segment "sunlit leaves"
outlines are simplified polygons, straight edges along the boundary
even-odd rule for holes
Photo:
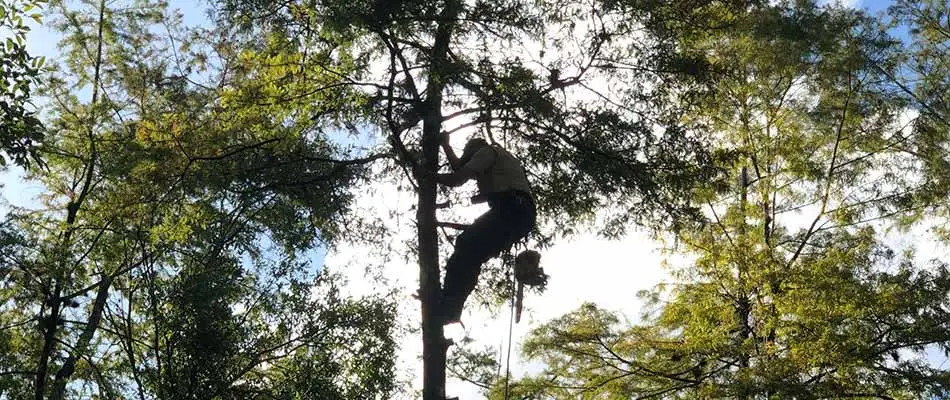
[[[203,28],[188,27],[160,1],[100,2],[53,2],[52,22],[63,32],[63,59],[42,93],[50,99],[47,125],[55,127],[43,141],[48,167],[29,176],[45,186],[40,211],[15,213],[16,233],[2,255],[11,259],[1,271],[0,347],[8,356],[0,357],[0,394],[25,397],[37,372],[36,361],[42,351],[53,355],[43,378],[66,382],[67,397],[245,398],[262,393],[286,397],[312,395],[308,383],[322,381],[343,398],[388,398],[393,389],[393,305],[378,298],[351,299],[340,294],[330,273],[309,257],[338,237],[351,196],[348,187],[363,176],[363,163],[347,158],[347,150],[330,142],[327,121],[313,117],[323,109],[338,107],[345,93],[334,91],[321,99],[310,98],[298,112],[279,103],[289,100],[287,90],[304,90],[283,83],[300,69],[290,66],[306,57],[265,54],[249,44],[242,60],[231,59],[234,42]],[[110,283],[100,324],[82,355],[75,344],[91,319],[92,298],[107,276]],[[59,313],[46,318],[52,297],[69,295]],[[61,353],[80,360],[74,373],[63,372]],[[37,326],[59,325],[46,348]],[[312,124],[288,128],[294,119]],[[31,243],[28,249],[13,242],[13,238]],[[329,78],[309,75],[315,85]]]
[[[695,199],[706,202],[710,223],[675,234],[679,248],[692,256],[692,262],[674,271],[672,282],[647,295],[649,313],[634,327],[611,320],[615,314],[586,307],[536,329],[525,348],[528,356],[545,363],[545,372],[525,380],[522,389],[556,398],[574,398],[592,395],[621,398],[667,397],[674,398],[812,398],[857,397],[913,398],[945,395],[950,387],[946,373],[927,363],[925,349],[946,349],[950,340],[944,325],[950,282],[945,264],[915,261],[913,251],[897,252],[884,244],[881,227],[907,225],[928,214],[917,211],[928,204],[913,202],[922,193],[947,194],[920,183],[921,163],[933,162],[930,153],[913,160],[901,151],[908,142],[906,99],[897,92],[890,79],[901,51],[876,20],[856,11],[831,7],[821,8],[807,2],[780,2],[731,16],[723,30],[680,36],[682,45],[707,55],[719,79],[691,93],[690,107],[683,117],[716,133],[716,146],[736,152],[736,158],[722,160],[734,177],[731,191],[701,191]],[[606,313],[606,319],[576,318]]]
[[[31,1],[0,0],[0,27],[4,40],[0,42],[0,116],[0,148],[6,157],[0,157],[0,167],[9,161],[22,166],[28,166],[32,163],[40,162],[36,148],[43,137],[44,128],[36,114],[33,93],[39,82],[45,63],[45,58],[32,55],[26,50],[25,39],[30,28],[24,18],[29,17],[39,23],[42,17],[37,12],[45,0]]]

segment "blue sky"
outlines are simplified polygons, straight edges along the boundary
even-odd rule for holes
[[[24,182],[23,177],[24,173],[22,169],[16,167],[12,167],[0,172],[0,180],[2,199],[14,206],[30,208],[36,208],[41,205],[34,199],[45,190],[38,182]],[[62,36],[57,32],[49,27],[37,24],[31,19],[27,19],[28,24],[31,28],[26,41],[28,50],[32,55],[46,57],[48,62],[59,58],[58,43]],[[170,8],[182,10],[185,24],[191,26],[197,26],[208,22],[202,6],[204,0],[170,0]],[[0,214],[5,214],[7,207],[0,200]],[[44,102],[39,98],[36,103],[41,106]]]
[[[22,181],[22,171],[14,167],[0,173],[0,182],[3,186],[2,196],[13,205],[30,208],[37,207],[35,197],[43,192],[43,187],[36,183],[29,183]],[[580,240],[577,247],[580,251],[565,251],[561,253],[554,249],[547,255],[552,258],[570,259],[577,263],[591,262],[588,254],[608,255],[622,252],[629,255],[631,248],[623,242],[614,244],[593,240]],[[59,35],[45,27],[34,26],[34,30],[29,34],[27,43],[31,53],[54,59],[58,56],[57,43]],[[172,8],[179,8],[183,12],[186,25],[197,25],[206,22],[205,15],[194,0],[171,0],[170,4]],[[852,3],[849,5],[862,7],[873,13],[883,12],[893,2],[889,1],[866,0]],[[321,265],[324,259],[325,252],[321,250],[311,254],[314,265]],[[630,298],[612,295],[610,299],[615,299],[618,306],[622,304],[638,304]],[[930,357],[940,365],[947,359],[934,351]],[[623,289],[619,287],[614,288],[605,283],[597,290],[604,292]],[[568,274],[561,270],[558,278],[564,283]],[[603,264],[610,262],[610,256],[603,256]],[[530,302],[540,302],[539,298],[528,299],[530,307]],[[576,280],[580,282],[585,277],[578,275]],[[554,307],[548,310],[551,315],[555,314]],[[906,34],[902,31],[899,36],[906,38]],[[408,268],[408,272],[414,274],[413,268]],[[645,256],[653,263],[652,256]],[[525,329],[525,324],[517,329]],[[6,213],[1,208],[0,213]]]

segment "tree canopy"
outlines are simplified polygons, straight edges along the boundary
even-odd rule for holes
[[[164,0],[50,0],[41,19],[61,35],[61,58],[47,61],[31,56],[23,41],[36,5],[0,1],[0,23],[15,36],[3,45],[0,147],[16,165],[44,161],[26,177],[44,188],[36,208],[11,210],[0,228],[0,398],[277,399],[385,399],[402,394],[394,355],[405,338],[422,337],[422,399],[445,399],[446,367],[463,373],[492,399],[659,398],[923,398],[950,395],[950,374],[926,362],[927,351],[950,353],[950,276],[944,260],[923,260],[887,238],[923,227],[945,241],[949,71],[946,1],[897,0],[884,15],[814,1],[452,0],[220,0],[206,3],[207,23],[192,27]],[[531,238],[542,250],[566,236],[592,231],[609,241],[642,227],[674,254],[690,259],[672,270],[669,282],[643,294],[648,306],[633,324],[593,302],[536,327],[521,348],[542,370],[507,383],[494,372],[501,361],[488,353],[446,352],[435,310],[439,297],[442,261],[454,238],[448,206],[466,203],[471,192],[442,189],[423,172],[445,167],[437,146],[446,134],[456,145],[473,136],[500,143],[524,162],[538,205],[540,230]],[[380,282],[369,297],[349,296],[340,272],[322,265],[322,255],[349,241],[393,250],[418,264],[421,332],[403,332],[395,290]],[[352,207],[366,188],[389,183],[413,201],[410,242],[393,242],[394,233]],[[510,295],[510,272],[504,258],[485,267],[478,297],[494,307]],[[42,98],[42,114],[30,104]]]
[[[643,295],[648,305],[641,323],[627,325],[614,312],[590,304],[536,329],[523,347],[526,356],[544,362],[545,371],[515,384],[518,398],[925,398],[945,396],[950,388],[947,371],[927,362],[925,349],[949,352],[947,331],[948,268],[942,259],[921,263],[910,249],[895,249],[884,240],[887,229],[931,222],[929,216],[941,213],[946,192],[928,171],[940,160],[920,151],[940,143],[923,137],[941,110],[929,117],[914,117],[911,110],[924,100],[895,76],[906,67],[901,43],[888,34],[880,22],[860,11],[831,7],[820,8],[808,2],[787,2],[752,10],[728,29],[688,42],[704,52],[723,72],[694,103],[687,115],[717,133],[717,146],[736,150],[741,157],[727,166],[734,172],[734,190],[722,194],[705,193],[698,200],[708,203],[709,223],[675,237],[694,262],[675,270],[671,282]]]
[[[160,398],[164,399],[281,398],[388,398],[394,388],[392,351],[395,345],[394,305],[383,293],[367,299],[341,295],[337,277],[307,257],[317,248],[332,246],[345,222],[340,219],[351,197],[346,188],[361,177],[362,168],[336,159],[343,150],[330,146],[324,136],[282,127],[282,117],[241,103],[248,100],[231,85],[235,74],[213,71],[200,76],[184,72],[208,61],[187,49],[194,45],[226,51],[227,42],[195,40],[216,31],[182,27],[181,18],[162,2],[140,1],[124,5],[101,1],[61,2],[50,2],[50,22],[62,32],[64,56],[42,92],[49,98],[49,131],[41,147],[48,167],[30,174],[47,188],[40,211],[16,210],[5,221],[0,316],[0,396],[15,398]]]

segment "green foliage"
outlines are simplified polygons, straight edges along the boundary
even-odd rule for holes
[[[924,350],[937,349],[950,354],[950,336],[945,326],[950,273],[944,263],[916,264],[912,251],[899,253],[882,243],[886,227],[907,227],[935,206],[922,198],[947,194],[919,179],[927,174],[929,157],[908,151],[919,137],[905,128],[908,102],[891,80],[902,56],[900,45],[886,35],[880,23],[858,11],[830,7],[820,8],[809,2],[784,2],[750,9],[722,30],[684,37],[680,43],[706,56],[719,79],[686,94],[692,106],[684,117],[717,133],[717,146],[740,156],[723,167],[736,171],[737,188],[728,193],[697,191],[695,200],[707,204],[712,221],[674,235],[694,263],[674,271],[674,281],[646,294],[647,310],[641,323],[632,326],[619,322],[612,312],[589,305],[536,329],[524,346],[525,356],[545,363],[545,371],[515,384],[515,390],[526,398],[926,398],[950,394],[950,374],[927,363]]]
[[[317,121],[341,121],[349,132],[367,132],[380,151],[394,157],[374,179],[396,179],[403,189],[418,192],[419,184],[409,172],[424,148],[423,127],[439,101],[437,128],[457,136],[471,133],[503,144],[525,162],[539,208],[541,230],[533,238],[542,246],[550,244],[558,234],[569,235],[592,226],[607,237],[619,237],[634,222],[662,230],[681,229],[703,218],[691,195],[697,190],[724,191],[722,165],[735,156],[727,151],[710,151],[704,128],[681,118],[684,104],[672,100],[676,92],[689,91],[709,79],[711,68],[704,58],[670,43],[680,35],[699,35],[698,27],[715,24],[749,5],[744,2],[689,7],[686,3],[647,2],[626,4],[621,2],[501,1],[459,2],[452,24],[444,24],[451,2],[421,1],[375,2],[371,1],[287,2],[228,0],[218,2],[217,24],[235,26],[232,37],[241,37],[256,50],[245,55],[286,61],[288,72],[256,64],[253,74],[279,80],[277,106],[314,119],[291,119],[288,129],[305,129]],[[505,265],[493,263],[484,269],[481,289],[476,292],[484,304],[494,304],[508,296]],[[452,25],[446,60],[432,60],[439,26]],[[684,32],[670,26],[688,15],[697,31]],[[439,195],[455,204],[467,202],[468,192]],[[337,107],[311,110],[309,104],[327,104],[328,100]],[[442,88],[436,94],[426,91],[435,84]],[[262,85],[271,79],[248,81]],[[314,75],[332,78],[323,82]],[[645,40],[630,39],[646,34]]]
[[[234,36],[245,38],[260,53],[292,63],[295,74],[285,73],[275,91],[293,87],[281,101],[290,110],[306,110],[306,103],[322,103],[326,95],[349,99],[309,120],[290,120],[291,130],[323,120],[340,120],[348,130],[370,132],[370,141],[393,158],[374,179],[393,179],[418,196],[416,242],[407,249],[419,258],[421,296],[424,302],[433,300],[439,283],[439,242],[445,240],[437,234],[435,186],[410,171],[438,168],[437,136],[444,134],[481,136],[499,142],[523,160],[537,200],[542,231],[534,237],[542,246],[550,243],[556,234],[571,234],[581,227],[594,227],[607,237],[619,237],[632,222],[660,230],[680,230],[703,218],[691,195],[700,188],[714,192],[725,190],[723,164],[736,156],[728,151],[710,151],[705,129],[682,118],[684,106],[674,100],[677,94],[709,80],[710,65],[695,52],[683,52],[666,39],[676,38],[669,23],[685,13],[701,23],[745,8],[747,2],[669,7],[660,2],[481,1],[265,1],[221,0],[216,17],[218,24],[234,24]],[[426,353],[423,398],[439,397],[442,367],[441,351],[433,347],[440,329],[424,314]],[[504,264],[484,267],[481,300],[488,303],[508,294]],[[486,367],[485,357],[473,357],[463,369],[471,370]],[[311,74],[335,73],[335,82],[315,82]],[[469,193],[438,195],[457,204]]]
[[[893,18],[893,24],[908,31],[910,38],[908,49],[901,59],[899,73],[889,77],[914,106],[920,115],[913,120],[914,138],[908,146],[918,155],[923,163],[925,187],[918,195],[919,201],[933,203],[943,201],[946,188],[945,177],[949,166],[946,150],[942,146],[948,139],[947,133],[950,129],[950,98],[947,93],[950,88],[950,66],[945,61],[950,55],[950,31],[946,11],[949,4],[945,1],[910,1],[900,0],[890,7],[889,13]],[[946,230],[942,221],[933,227],[946,239]],[[935,214],[945,221],[946,217],[944,212],[935,207]]]
[[[96,1],[51,2],[50,22],[63,33],[63,58],[42,93],[50,99],[48,133],[42,145],[48,167],[29,176],[47,188],[39,211],[15,210],[0,237],[5,265],[0,275],[0,397],[216,399],[285,398],[389,398],[394,389],[394,304],[383,295],[360,298],[346,297],[335,286],[340,279],[309,258],[331,245],[348,226],[344,216],[352,198],[349,188],[361,179],[366,168],[320,126],[287,128],[292,118],[310,118],[267,104],[282,94],[264,80],[287,72],[278,66],[285,60],[232,51],[237,46],[219,31],[186,27],[164,2],[140,0],[120,3]],[[335,106],[330,96],[324,102],[307,104],[308,111]]]
[[[14,164],[27,167],[31,162],[41,163],[36,149],[43,136],[43,126],[33,110],[31,101],[33,92],[38,84],[45,62],[44,58],[31,55],[26,48],[25,39],[29,29],[25,18],[31,18],[38,23],[42,20],[39,8],[46,0],[21,1],[17,0],[2,0],[0,4],[0,31],[3,35],[0,44],[0,114],[0,148],[8,158],[0,157],[0,166],[5,166],[9,158]]]
[[[906,228],[945,210],[947,70],[944,2],[899,1],[890,14],[912,27],[913,45],[907,50],[886,34],[881,22],[860,12],[801,1],[520,1],[220,1],[212,4],[213,27],[189,28],[161,1],[51,1],[51,24],[65,34],[63,59],[40,93],[50,100],[47,136],[26,106],[41,66],[16,39],[3,44],[7,112],[0,133],[0,145],[16,163],[26,164],[38,139],[49,167],[30,176],[47,187],[42,211],[14,211],[0,231],[0,397],[216,399],[387,398],[394,392],[395,307],[383,294],[356,300],[340,294],[337,277],[307,259],[342,239],[389,243],[384,231],[349,210],[359,185],[393,179],[420,197],[418,248],[423,275],[437,269],[438,241],[433,216],[436,191],[409,172],[419,164],[435,166],[432,142],[443,132],[483,136],[502,143],[526,162],[541,214],[540,245],[589,226],[612,238],[638,223],[677,241],[695,262],[675,272],[675,282],[648,293],[651,313],[634,326],[591,304],[536,329],[523,350],[547,369],[510,387],[518,398],[834,398],[906,398],[948,394],[950,376],[924,363],[925,348],[950,349],[946,327],[950,274],[943,264],[916,265],[911,251],[901,253],[882,244],[883,228]],[[466,349],[452,367],[456,373],[486,385],[488,398],[504,397],[491,349]],[[508,295],[507,270],[495,264],[485,269],[486,304]],[[6,2],[2,22],[21,37],[25,29]],[[466,194],[442,193],[442,200],[464,201]],[[920,81],[913,85],[898,79],[908,70]]]
[[[547,2],[490,1],[459,5],[448,59],[437,67],[443,76],[444,132],[459,124],[507,145],[524,160],[534,185],[544,223],[552,223],[559,232],[572,231],[574,223],[587,221],[599,210],[612,210],[611,221],[601,226],[607,235],[619,235],[627,220],[667,227],[699,214],[685,201],[696,182],[716,180],[718,171],[709,167],[717,156],[705,151],[703,136],[680,125],[674,105],[664,101],[669,84],[651,90],[648,83],[661,82],[656,71],[684,74],[667,59],[682,58],[660,42],[631,47],[623,37],[637,30],[637,22],[621,21],[620,5]],[[356,102],[370,117],[364,122],[380,130],[379,142],[392,143],[401,165],[410,165],[423,140],[417,125],[424,119],[425,95],[422,91],[426,77],[399,71],[423,68],[433,43],[424,39],[433,33],[441,11],[440,2],[422,1],[374,2],[301,2],[223,1],[221,19],[247,22],[244,29],[258,36],[278,35],[287,40],[266,43],[268,53],[284,52],[283,59],[300,60],[304,55],[349,54],[327,65],[293,62],[302,73],[287,77],[284,87],[311,84],[305,71],[316,68],[335,69],[341,82],[364,99]],[[614,94],[588,86],[599,79],[609,79],[618,85]],[[642,63],[635,68],[620,67],[615,61],[634,56]],[[577,93],[603,97],[593,101],[573,101]],[[594,32],[583,32],[577,22],[599,24]],[[301,96],[324,96],[318,91],[290,90]],[[526,46],[538,46],[541,55],[523,53]],[[380,75],[378,64],[389,69]],[[660,12],[647,7],[643,13]],[[659,5],[649,5],[673,14]]]

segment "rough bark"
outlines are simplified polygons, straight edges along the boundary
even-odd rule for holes
[[[420,289],[422,302],[423,360],[423,400],[445,400],[446,362],[447,348],[439,315],[440,281],[440,264],[438,246],[436,211],[436,182],[430,178],[425,178],[420,181],[417,214],[418,256],[420,268]],[[461,5],[458,0],[447,0],[441,14],[441,22],[437,28],[427,73],[427,84],[425,92],[426,105],[424,110],[421,165],[425,170],[434,171],[438,169],[439,162],[439,137],[441,133],[442,113],[442,94],[445,79],[444,72],[447,62],[448,47],[451,40],[453,26]]]

